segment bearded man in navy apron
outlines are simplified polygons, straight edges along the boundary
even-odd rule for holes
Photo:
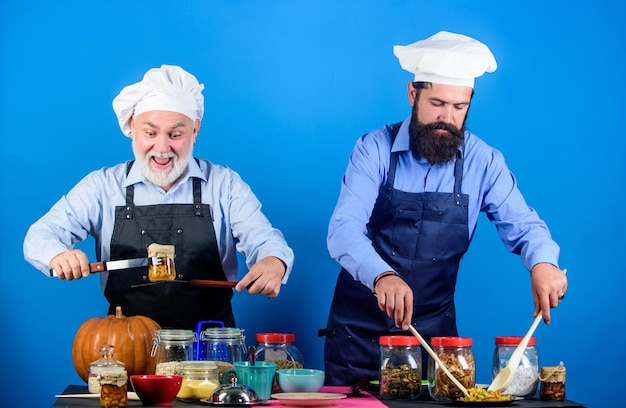
[[[395,46],[394,51],[403,68],[414,74],[414,80],[408,83],[408,97],[413,109],[412,114],[402,122],[375,130],[357,141],[344,176],[340,196],[329,225],[328,246],[330,254],[342,267],[336,285],[327,325],[319,334],[325,336],[325,361],[326,383],[331,385],[352,384],[363,378],[379,378],[379,337],[393,333],[406,334],[410,323],[428,340],[434,336],[457,336],[454,295],[460,260],[467,250],[481,210],[494,222],[507,249],[522,256],[523,263],[531,272],[536,314],[541,310],[547,324],[550,319],[550,307],[556,307],[568,287],[565,275],[558,267],[559,247],[552,239],[546,226],[534,210],[527,206],[501,154],[466,129],[464,125],[473,93],[474,79],[486,72],[496,71],[496,61],[489,49],[479,41],[459,34],[441,32],[429,38],[406,46]]]
[[[221,321],[227,326],[236,326],[231,305],[233,290],[190,285],[192,279],[238,280],[237,250],[245,256],[249,271],[234,288],[275,298],[291,272],[294,257],[282,234],[273,227],[261,211],[261,204],[237,173],[227,167],[193,158],[192,154],[204,111],[203,85],[192,75],[177,66],[164,65],[148,71],[140,82],[125,87],[112,103],[123,133],[131,138],[135,160],[92,172],[54,205],[52,209],[29,229],[24,244],[25,258],[45,274],[52,270],[60,279],[73,280],[90,275],[89,262],[85,253],[72,247],[89,235],[95,237],[97,259],[106,261],[147,257],[147,249],[150,244],[174,245],[177,278],[170,282],[150,282],[147,275],[148,266],[100,274],[101,283],[112,314],[118,305],[126,316],[143,315],[153,319],[163,327],[193,329],[202,321]]]

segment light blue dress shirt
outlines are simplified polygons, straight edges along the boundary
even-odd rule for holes
[[[53,206],[48,213],[31,226],[26,235],[23,247],[25,259],[48,276],[50,260],[58,254],[73,248],[76,244],[91,235],[95,238],[97,259],[105,261],[110,260],[110,244],[115,218],[115,207],[125,205],[126,186],[134,185],[134,202],[136,206],[162,204],[193,204],[192,176],[201,178],[202,203],[210,205],[222,265],[228,281],[238,281],[237,251],[245,256],[248,268],[261,259],[268,256],[278,257],[288,266],[282,283],[287,281],[293,265],[294,255],[280,231],[274,228],[261,211],[261,203],[237,173],[228,167],[214,164],[206,160],[197,161],[190,159],[187,172],[167,192],[144,179],[138,164],[133,165],[127,177],[125,163],[95,171],[85,177]],[[108,273],[101,273],[101,285],[104,290]]]
[[[381,186],[386,183],[391,151],[399,153],[394,188],[407,192],[453,192],[454,182],[454,161],[440,166],[432,166],[423,158],[415,159],[409,149],[409,118],[404,120],[392,148],[387,131],[383,128],[372,131],[358,140],[352,152],[342,182],[340,195],[330,221],[327,242],[330,255],[357,280],[373,290],[373,279],[379,274],[393,269],[377,254],[366,234],[368,223]],[[535,210],[529,207],[517,187],[516,180],[505,164],[503,155],[470,132],[466,130],[462,188],[462,193],[469,195],[468,222],[470,241],[473,236],[480,211],[484,212],[495,225],[502,241],[508,251],[520,255],[525,267],[529,270],[537,263],[548,262],[558,266],[559,247],[552,239],[546,224],[539,217]]]

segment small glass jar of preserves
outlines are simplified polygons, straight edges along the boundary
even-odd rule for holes
[[[100,404],[102,407],[109,408],[126,407],[127,403],[127,388],[128,376],[124,367],[113,367],[100,371],[100,383],[101,387],[100,396]]]
[[[519,366],[515,369],[515,374],[511,383],[507,389],[502,392],[505,394],[510,394],[516,397],[530,398],[534,396],[537,390],[539,370],[539,360],[538,353],[536,349],[536,337],[531,337],[520,361]],[[498,336],[495,340],[495,348],[493,357],[492,374],[492,378],[495,378],[500,371],[507,366],[512,354],[523,338],[523,336]]]
[[[125,363],[115,360],[113,356],[116,348],[112,345],[102,345],[99,349],[102,358],[90,363],[90,371],[88,379],[88,389],[90,393],[99,394],[101,391],[101,372],[108,369],[124,369]]]
[[[255,337],[256,343],[256,360],[261,361],[275,362],[277,365],[277,370],[291,368],[303,368],[304,364],[303,356],[295,344],[295,335],[288,333],[257,333]]]
[[[205,329],[201,334],[200,339],[204,349],[204,359],[211,361],[217,361],[231,363],[242,361],[242,355],[245,349],[245,342],[244,329],[225,327],[214,327]]]
[[[215,362],[207,361],[183,361],[178,364],[176,371],[177,374],[183,376],[182,384],[176,398],[187,401],[194,401],[207,398],[211,398],[213,392],[220,384],[218,377],[218,368]]]
[[[422,365],[420,344],[418,339],[412,336],[394,335],[389,336],[381,336],[379,340],[381,360],[380,361],[380,396],[384,399],[417,399],[421,393]]]
[[[566,370],[562,361],[558,366],[548,367],[542,367],[540,371],[539,377],[541,385],[540,386],[540,399],[546,401],[561,401],[565,400],[566,389],[565,388],[565,382]]]
[[[172,281],[176,279],[176,271],[174,262],[175,252],[175,247],[172,245],[163,245],[154,243],[148,246],[148,257],[150,258],[150,262],[148,270],[148,277],[150,282],[155,282]]]
[[[195,332],[191,330],[173,329],[160,329],[155,332],[154,343],[151,355],[156,358],[156,374],[160,374],[171,375],[175,374],[176,367],[179,362],[184,361],[193,360],[193,346],[197,339]]]
[[[476,368],[474,356],[472,348],[472,339],[465,337],[432,337],[431,342],[432,348],[438,357],[448,370],[466,388],[471,388],[475,386]],[[428,362],[428,387],[430,396],[437,401],[455,400],[463,396],[463,392],[452,382],[446,374],[430,356]]]

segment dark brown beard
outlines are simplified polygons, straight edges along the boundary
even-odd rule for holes
[[[458,129],[452,125],[442,122],[437,122],[425,125],[419,122],[417,118],[417,108],[414,106],[411,122],[409,127],[410,145],[411,152],[415,158],[423,157],[432,165],[442,165],[452,160],[455,156],[464,139],[464,127]],[[446,133],[437,132],[442,129]]]

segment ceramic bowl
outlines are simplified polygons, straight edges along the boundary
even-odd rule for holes
[[[133,388],[144,406],[166,407],[170,407],[181,387],[183,377],[178,375],[131,375],[130,378]]]
[[[324,371],[315,369],[308,369],[303,368],[299,369],[285,369],[277,370],[276,374],[278,384],[283,392],[289,393],[298,392],[317,392],[323,385],[325,376]]]

